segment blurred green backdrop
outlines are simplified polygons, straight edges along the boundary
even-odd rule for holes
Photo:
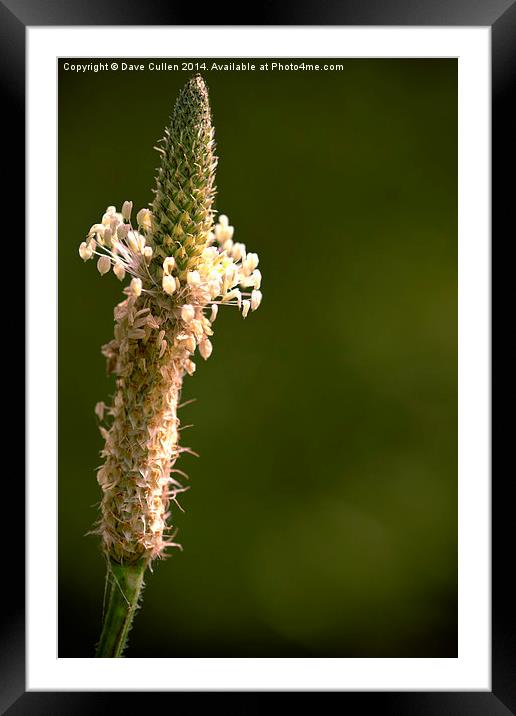
[[[221,310],[215,326],[213,357],[185,381],[184,399],[199,399],[181,411],[183,423],[195,423],[182,437],[201,457],[184,456],[179,466],[189,473],[191,490],[182,497],[186,514],[174,512],[184,550],[154,566],[131,636],[127,656],[344,656],[351,657],[456,656],[457,644],[457,69],[456,60],[359,60],[344,60],[340,72],[204,72],[210,91],[219,156],[217,207],[236,225],[236,239],[260,254],[264,299],[259,311],[244,322],[235,310]],[[162,133],[177,94],[191,72],[107,72],[77,74],[64,69],[59,62],[59,656],[91,656],[100,628],[105,569],[96,537],[84,537],[94,521],[99,493],[95,474],[101,442],[92,408],[113,391],[99,347],[112,336],[114,304],[122,299],[121,286],[113,276],[100,277],[93,262],[84,265],[78,255],[79,242],[108,205],[131,199],[137,209],[149,203],[157,154],[152,148]]]

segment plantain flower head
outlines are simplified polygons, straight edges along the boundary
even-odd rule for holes
[[[123,289],[125,297],[114,309],[114,338],[102,348],[109,371],[116,375],[116,391],[111,405],[96,411],[104,444],[98,478],[103,494],[97,532],[101,535],[104,551],[113,561],[124,564],[163,556],[167,545],[176,546],[169,522],[171,504],[178,506],[177,496],[186,489],[176,480],[174,465],[181,452],[189,450],[179,445],[179,420],[177,413],[183,377],[195,373],[195,352],[206,361],[213,352],[212,327],[220,305],[231,306],[242,312],[244,318],[262,302],[258,254],[247,252],[244,244],[232,241],[235,231],[225,214],[214,220],[215,172],[217,162],[208,93],[203,79],[197,74],[182,88],[163,138],[156,147],[161,159],[156,178],[152,206],[140,209],[132,226],[133,203],[125,200],[120,211],[109,205],[98,223],[93,224],[78,250],[83,262],[96,257],[99,274],[113,273],[120,282],[129,281]]]

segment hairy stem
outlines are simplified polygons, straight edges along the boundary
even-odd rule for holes
[[[108,595],[107,608],[104,617],[102,632],[96,651],[96,658],[114,658],[121,657],[126,644],[127,639],[138,604],[144,582],[143,578],[149,560],[142,559],[133,565],[121,565],[110,560],[107,565]]]

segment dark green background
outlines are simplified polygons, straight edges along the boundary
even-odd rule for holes
[[[455,60],[385,60],[343,60],[345,70],[332,73],[204,73],[210,90],[219,156],[217,207],[236,225],[236,238],[260,255],[264,298],[260,310],[244,322],[234,309],[221,310],[215,326],[213,357],[185,381],[183,399],[199,399],[183,410],[184,442],[200,453],[200,460],[186,455],[177,466],[189,472],[191,489],[182,499],[186,514],[174,514],[184,551],[156,565],[132,632],[127,656],[456,656],[457,643],[457,65]],[[59,656],[90,656],[99,633],[105,568],[96,537],[84,537],[94,521],[99,493],[95,474],[101,442],[92,408],[113,391],[99,347],[112,336],[114,304],[123,298],[119,282],[111,275],[100,278],[93,262],[82,264],[77,245],[107,206],[130,198],[138,209],[151,201],[157,141],[188,72],[66,73],[60,64],[59,75]]]

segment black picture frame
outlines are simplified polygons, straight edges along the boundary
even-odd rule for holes
[[[179,7],[179,3],[149,0],[144,3],[113,0],[0,0],[0,35],[4,58],[0,65],[0,78],[4,108],[4,173],[8,179],[4,192],[4,203],[23,217],[22,201],[25,178],[24,150],[25,140],[25,31],[27,26],[114,25],[197,25],[200,16],[204,25],[369,25],[487,26],[492,33],[492,306],[504,305],[507,300],[510,282],[501,277],[503,240],[514,234],[513,212],[516,147],[514,140],[514,116],[509,109],[516,96],[516,0],[491,0],[481,3],[470,0],[418,0],[363,0],[359,3],[352,0],[307,0],[297,3],[267,0],[253,11],[243,5],[222,7],[216,3],[201,9],[198,3]],[[369,706],[380,714],[486,714],[494,716],[516,712],[516,620],[514,616],[514,598],[508,588],[508,579],[514,559],[515,533],[512,523],[512,471],[500,466],[513,464],[503,452],[511,445],[508,432],[511,421],[493,420],[493,454],[492,507],[492,692],[338,692],[340,705],[352,713]],[[121,709],[120,698],[130,699],[130,706],[136,710],[148,705],[149,693],[49,692],[25,692],[25,603],[22,535],[18,523],[7,529],[17,532],[17,550],[9,548],[4,576],[4,623],[0,645],[0,712],[15,716],[23,714],[99,714]],[[507,383],[492,380],[492,406],[508,404]],[[508,353],[501,348],[501,334],[493,331],[492,356],[499,361]],[[16,472],[18,500],[23,501],[23,485],[18,464]],[[255,702],[259,709],[266,695],[261,693]],[[12,152],[12,161],[5,160],[8,147]],[[151,699],[167,696],[162,693],[153,693]],[[180,694],[175,694],[174,709]]]

